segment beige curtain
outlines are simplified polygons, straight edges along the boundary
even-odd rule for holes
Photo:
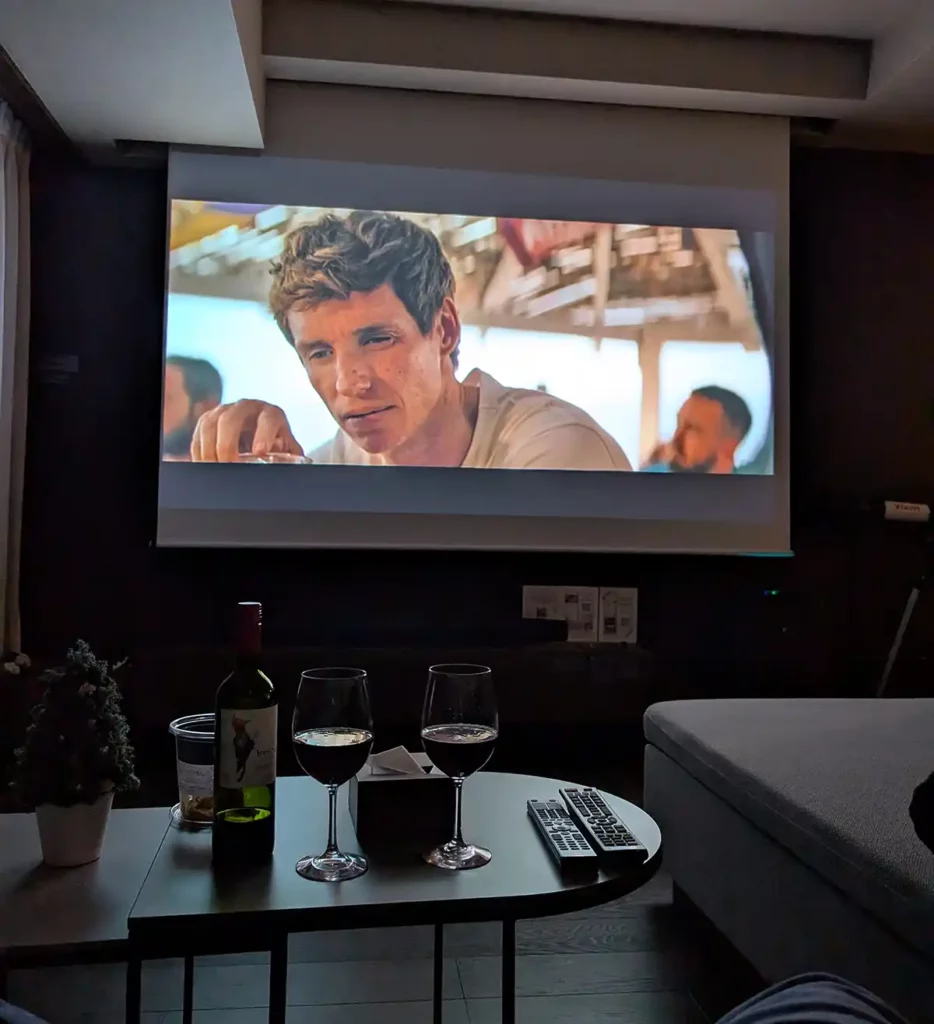
[[[0,651],[20,650],[19,578],[28,376],[30,256],[29,251],[29,154],[24,131],[5,105],[0,104],[0,630]]]

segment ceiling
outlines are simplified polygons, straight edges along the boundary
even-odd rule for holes
[[[246,54],[261,46],[261,0],[31,0],[0,0],[0,42],[57,122],[75,140],[84,143],[112,142],[115,138],[240,147],[262,146],[262,60],[253,60],[253,80]]]
[[[848,126],[869,124],[934,132],[934,0],[407,0],[80,0],[0,0],[0,45],[64,132],[80,144],[109,145],[121,139],[257,149],[263,146],[266,81],[271,78],[350,84],[828,118]]]

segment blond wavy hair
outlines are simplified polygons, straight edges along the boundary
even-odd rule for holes
[[[347,298],[354,292],[369,292],[385,284],[390,285],[423,334],[429,333],[446,298],[453,297],[455,284],[450,264],[434,234],[411,221],[394,214],[356,211],[345,217],[327,213],[315,222],[299,226],[286,235],[282,255],[270,266],[273,279],[269,295],[269,308],[290,345],[295,343],[286,319],[293,308],[311,308],[330,299]]]

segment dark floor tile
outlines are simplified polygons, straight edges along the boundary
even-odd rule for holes
[[[711,1024],[711,1021],[692,993],[688,993],[689,1002],[687,1018],[686,1024]]]
[[[88,964],[74,966],[14,971],[10,973],[9,985],[10,1001],[55,1024],[72,1024],[88,1014],[102,1016],[122,1013],[124,1009],[126,967],[122,964]],[[181,961],[152,961],[143,969],[141,1006],[143,1010],[159,1013],[180,1007],[182,995],[182,976]]]
[[[208,966],[237,966],[255,964],[264,964],[268,966],[270,958],[270,953],[262,951],[243,953],[212,955],[195,958],[196,971],[199,967]]]
[[[77,1024],[125,1024],[125,1014],[123,1010],[103,1013],[89,1013],[79,1014],[76,1020]],[[140,1018],[141,1024],[162,1024],[166,1015],[161,1012],[144,1011]],[[63,1019],[58,1016],[47,1024],[58,1024]]]
[[[432,960],[421,959],[396,961],[349,961],[333,963],[303,963],[290,966],[288,977],[288,1001],[290,1005],[311,1005],[416,1002],[432,999]],[[85,1019],[89,1014],[104,1018],[123,1014],[125,990],[125,967],[121,965],[87,965],[73,967],[11,972],[10,1001],[54,1024],[98,1024]],[[206,964],[198,963],[194,975],[194,1007],[199,1010],[228,1010],[268,1007],[268,966],[254,963]],[[170,960],[151,963],[143,970],[142,1009],[158,1015],[182,1009],[182,961]],[[454,959],[445,962],[444,991],[445,999],[460,1000],[463,994]],[[157,1019],[150,1019],[147,1024],[161,1024]]]
[[[151,961],[144,964],[142,975],[142,994],[141,1005],[143,1010],[166,1012],[181,1008],[183,995],[183,962],[180,958],[171,960]],[[121,964],[116,966],[119,974],[118,995],[120,1006],[124,1005],[125,993],[125,966]],[[197,982],[197,971],[195,977]]]
[[[305,1006],[289,1007],[287,1011],[287,1024],[432,1024],[432,1003],[428,1001],[382,1004],[370,1004],[364,1003],[323,1006]],[[222,1009],[194,1011],[193,1024],[267,1024],[268,1010],[265,1006],[236,1010]],[[463,1000],[451,1000],[444,1003],[444,1024],[469,1024],[466,1005]],[[180,1012],[165,1014],[161,1021],[152,1024],[181,1024],[182,1016]]]
[[[503,925],[499,922],[479,922],[449,925],[444,927],[444,949],[445,955],[457,957],[500,956]],[[527,922],[517,922],[516,931],[517,953],[519,949],[519,932]]]
[[[348,961],[332,963],[301,963],[291,965],[288,975],[288,1004],[297,1005],[413,1002],[432,998],[432,961],[422,959],[398,961]],[[125,990],[124,969],[120,964],[62,969],[67,978],[58,977],[53,985],[43,983],[31,1006],[20,986],[12,992],[24,1007],[56,1024],[66,1012],[70,1023],[82,1012],[114,1013],[122,1010]],[[194,1008],[226,1010],[268,1007],[268,965],[242,962],[232,956],[233,963],[196,961],[194,980]],[[143,1009],[163,1013],[182,1009],[182,962],[174,959],[143,969]],[[445,997],[453,1000],[463,997],[455,961],[451,959],[445,963]]]
[[[684,994],[663,992],[627,993],[523,997],[516,1000],[516,1024],[696,1024],[690,1019],[689,1000]],[[471,1024],[499,1024],[501,1017],[501,1002],[497,999],[470,999],[467,1004]]]
[[[516,959],[516,993],[522,996],[682,990],[685,986],[685,972],[679,955],[653,952],[630,952],[626,953],[596,953],[573,955],[526,955]],[[497,957],[458,958],[458,966],[465,995],[469,999],[499,996],[501,989],[501,965]]]
[[[288,1024],[302,1024],[306,1020],[311,1024],[431,1024],[433,1005],[430,1001],[378,1004],[349,1004],[309,1008],[294,1008],[289,1011]],[[466,1001],[459,999],[445,1001],[443,1007],[444,1024],[469,1024]],[[306,1016],[300,1016],[304,1009]]]
[[[678,924],[669,906],[645,905],[638,914],[624,913],[603,916],[571,915],[516,922],[516,949],[518,955],[553,953],[626,952],[674,949],[679,945]],[[502,926],[497,923],[452,925],[445,928],[445,954],[457,957],[498,956],[501,949]]]
[[[295,1005],[320,1005],[346,1003],[391,1003],[430,1000],[432,992],[432,961],[424,959],[397,961],[350,961],[335,963],[305,963],[291,966],[288,981],[288,1002]],[[94,1024],[122,1018],[125,992],[125,967],[121,965],[87,965],[71,967],[11,972],[10,1001],[54,1024]],[[247,1009],[268,1006],[268,967],[262,964],[238,963],[228,965],[196,963],[194,983],[194,1004],[196,1009]],[[182,965],[180,960],[158,962],[144,968],[142,1006],[149,1015],[146,1024],[160,1024],[159,1017],[164,1013],[182,1009]],[[445,999],[460,1000],[462,991],[455,962],[452,958],[445,962],[444,991]]]
[[[195,969],[193,999],[195,1009],[231,1009],[269,1006],[269,970],[265,964],[246,964],[222,966],[212,964]],[[170,1009],[179,1010],[182,1004],[178,1000]]]
[[[430,959],[391,961],[363,961],[332,963],[306,963],[290,968],[288,979],[288,1005],[316,1005],[346,1003],[386,1003],[430,1000],[432,995],[433,964]],[[444,997],[450,999],[463,998],[456,962],[449,958],[444,965]]]
[[[378,928],[300,933],[291,935],[289,941],[289,963],[414,959],[429,958],[433,953],[433,928],[427,927]],[[269,952],[253,952],[240,954],[199,957],[195,964],[206,966],[228,966],[269,963]]]
[[[290,937],[289,950],[289,962],[320,962],[430,958],[433,954],[434,928],[428,927],[380,928],[295,934]]]
[[[195,1010],[193,1014],[193,1024],[268,1024],[268,1006],[258,1006],[254,1007],[233,1009],[207,1009]],[[309,1010],[301,1007],[294,1018],[287,1012],[287,1024],[301,1024],[306,1019],[310,1021]],[[161,1024],[182,1024],[182,1011],[174,1011],[163,1015]]]

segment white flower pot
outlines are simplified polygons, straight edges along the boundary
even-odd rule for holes
[[[93,804],[80,803],[66,808],[48,803],[36,807],[36,817],[44,863],[54,867],[73,867],[99,860],[113,799],[113,790],[101,794]]]

